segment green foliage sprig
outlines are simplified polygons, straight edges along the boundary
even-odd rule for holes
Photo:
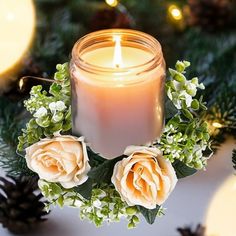
[[[57,65],[57,71],[54,77],[55,80],[51,86],[49,92],[44,91],[41,85],[33,87],[30,93],[30,99],[26,100],[24,104],[26,108],[34,117],[27,123],[26,128],[22,130],[23,134],[19,138],[18,150],[23,151],[25,147],[26,147],[38,141],[44,137],[51,137],[54,133],[59,132],[64,133],[68,132],[71,128],[71,116],[70,93],[70,83],[69,74],[68,63]]]
[[[76,188],[68,190],[55,183],[50,183],[43,180],[39,180],[39,186],[44,196],[51,202],[46,205],[48,212],[52,204],[53,205],[59,205],[60,207],[67,206],[73,207],[80,208],[80,215],[81,219],[88,219],[93,222],[94,222],[96,226],[101,226],[105,222],[115,222],[120,221],[121,218],[124,217],[128,220],[128,228],[134,228],[139,222],[139,212],[136,206],[130,207],[123,201],[121,199],[114,187],[108,185],[104,185],[99,187],[94,187],[91,194],[91,198],[87,199],[81,196],[76,190]]]
[[[204,89],[204,84],[199,84],[197,76],[189,80],[185,77],[186,70],[190,65],[190,63],[186,61],[178,61],[175,66],[175,69],[169,69],[171,78],[167,81],[166,85],[167,95],[177,109],[177,113],[170,119],[168,121],[166,125],[160,142],[164,157],[168,159],[172,162],[178,160],[184,163],[188,166],[197,169],[201,169],[205,166],[210,153],[210,137],[207,126],[207,123],[201,119],[200,115],[201,111],[207,109],[201,98],[199,100],[195,98],[197,92],[197,88]]]

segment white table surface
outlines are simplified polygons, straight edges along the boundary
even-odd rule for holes
[[[60,209],[58,208],[53,209],[48,218],[48,221],[42,224],[33,232],[27,235],[34,236],[122,236],[147,236],[178,236],[177,227],[189,225],[196,226],[197,223],[206,223],[206,216],[208,213],[208,209],[212,199],[219,188],[230,176],[234,178],[234,171],[232,167],[231,157],[232,149],[236,147],[235,141],[231,138],[229,138],[217,153],[210,160],[206,171],[201,171],[191,177],[179,181],[174,191],[167,201],[164,206],[167,208],[165,216],[159,219],[151,226],[147,224],[143,219],[136,229],[130,230],[127,229],[125,221],[104,226],[98,229],[92,224],[85,221],[81,221],[78,216],[78,210],[69,208]],[[12,235],[7,231],[0,226],[0,236],[7,236]],[[214,234],[214,236],[235,236],[236,234],[236,227],[235,229],[235,235],[218,234]],[[236,194],[235,196],[235,205],[236,203]]]

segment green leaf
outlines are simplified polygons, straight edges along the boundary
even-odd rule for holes
[[[194,119],[193,118],[193,116],[189,110],[185,109],[183,109],[182,112],[184,116],[190,120]]]
[[[54,195],[61,194],[62,192],[62,190],[60,186],[55,183],[50,183],[50,186],[51,190]]]
[[[111,160],[107,160],[98,166],[93,168],[89,171],[88,176],[93,179],[96,183],[111,183],[111,179],[113,172],[114,167],[116,163],[126,157],[126,156],[123,155]]]
[[[178,109],[174,106],[173,102],[167,97],[166,99],[165,106],[165,118],[168,119],[172,118],[173,117],[178,113]]]
[[[78,186],[73,189],[86,199],[89,200],[91,199],[93,186],[93,180],[91,178],[87,178],[89,179],[84,183],[83,184]]]
[[[145,208],[142,206],[138,206],[137,205],[138,209],[144,217],[146,219],[147,223],[152,224],[154,223],[157,216],[158,212],[160,208],[161,207],[157,205],[155,209],[149,209]]]
[[[49,93],[55,96],[56,96],[60,93],[61,87],[62,86],[56,83],[53,83],[50,87]]]
[[[97,153],[93,152],[91,148],[87,147],[87,151],[89,159],[89,163],[91,167],[95,167],[101,164],[107,160],[103,158]]]
[[[177,160],[172,164],[175,171],[178,179],[180,179],[194,174],[198,171],[197,170],[188,166],[184,163],[178,160]]]
[[[64,204],[64,199],[63,195],[60,195],[58,199],[57,200],[58,205],[62,208]]]
[[[194,110],[198,110],[200,105],[199,104],[198,100],[196,99],[194,99],[191,104],[191,106]]]

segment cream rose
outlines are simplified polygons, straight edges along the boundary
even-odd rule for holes
[[[83,184],[88,178],[87,174],[90,169],[89,161],[86,148],[83,137],[79,138],[72,136],[59,136],[51,139],[43,139],[27,148],[26,149],[26,160],[28,168],[37,173],[41,179],[43,179],[49,182],[58,182],[65,188],[71,188],[75,186]]]
[[[155,148],[151,148],[140,146],[130,146],[125,150],[124,154],[128,156],[128,158],[125,158],[115,164],[113,175],[112,178],[112,182],[119,193],[122,199],[127,202],[128,205],[140,205],[146,208],[151,209],[156,208],[156,205],[162,205],[174,188],[177,182],[175,171],[170,162],[162,157],[162,153],[159,149]]]

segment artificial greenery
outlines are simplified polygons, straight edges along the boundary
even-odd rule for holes
[[[196,100],[197,88],[204,89],[203,84],[199,83],[197,78],[195,77],[190,80],[186,79],[186,70],[191,64],[186,61],[177,61],[174,69],[170,69],[170,76],[166,84],[167,97],[169,98],[167,106],[172,106],[172,116],[167,118],[165,129],[160,141],[156,141],[153,145],[163,151],[163,157],[170,160],[173,164],[178,178],[182,178],[193,174],[199,169],[204,168],[210,153],[204,154],[210,145],[209,136],[206,123],[200,117],[201,110],[206,110],[206,105],[202,102],[202,98]],[[117,162],[128,156],[123,155],[108,161],[87,147],[89,162],[91,169],[88,173],[88,180],[81,185],[70,189],[64,189],[61,185],[40,180],[39,185],[44,195],[49,201],[48,207],[53,204],[75,206],[79,203],[80,207],[81,218],[87,218],[93,222],[98,226],[102,225],[104,221],[117,221],[124,216],[128,221],[128,228],[135,227],[139,220],[138,215],[141,213],[150,224],[154,223],[157,215],[160,216],[164,213],[161,205],[152,210],[139,206],[129,207],[121,198],[111,182],[114,167]],[[25,108],[30,112],[33,117],[26,125],[26,129],[23,129],[23,135],[19,137],[19,141],[18,150],[23,153],[25,148],[45,137],[49,138],[56,134],[71,134],[70,80],[68,64],[57,65],[57,71],[54,76],[55,80],[50,87],[49,92],[42,91],[42,86],[37,86],[33,87],[30,93],[30,98],[24,102]]]
[[[214,131],[211,135],[215,149],[223,142],[225,134],[229,133],[235,135],[236,108],[235,62],[236,34],[234,29],[210,34],[196,28],[190,28],[180,33],[167,19],[167,7],[174,2],[152,1],[121,0],[121,2],[131,13],[136,23],[136,28],[151,34],[159,39],[162,45],[168,65],[172,64],[176,57],[184,57],[192,62],[191,70],[185,74],[183,69],[187,64],[179,62],[175,69],[170,71],[173,78],[172,83],[167,82],[167,89],[170,88],[169,97],[175,103],[176,107],[172,109],[170,100],[166,110],[171,110],[167,120],[166,128],[161,140],[162,149],[166,158],[172,160],[179,178],[195,173],[195,168],[201,169],[206,163],[207,158],[204,152],[208,152],[209,137],[206,131],[206,122],[210,125],[214,122],[218,122],[221,126],[220,128],[214,127]],[[1,130],[0,139],[0,165],[8,171],[17,175],[22,172],[30,173],[25,164],[25,160],[22,156],[24,148],[46,136],[52,136],[54,132],[60,129],[62,134],[70,131],[71,125],[70,120],[71,112],[69,108],[69,81],[67,64],[58,67],[59,71],[55,76],[55,82],[48,93],[42,91],[42,87],[38,86],[32,90],[31,99],[25,104],[27,109],[34,115],[21,136],[18,148],[21,152],[21,155],[16,154],[16,136],[25,120],[25,114],[20,112],[18,108],[22,109],[22,103],[4,103],[1,96],[0,103],[1,114],[0,121]],[[51,75],[56,64],[62,61],[67,60],[75,41],[91,29],[91,19],[94,13],[104,5],[104,1],[68,0],[36,0],[37,14],[37,34],[32,53],[32,57],[40,66],[46,75]],[[198,87],[199,83],[196,79],[186,84],[185,76],[191,78],[196,74],[201,74],[199,81],[204,83],[206,88],[201,93],[207,102],[209,110],[204,112],[205,105],[198,96],[191,98],[194,93],[190,86]],[[176,83],[186,86],[185,94],[176,94]],[[95,165],[103,163],[99,156],[88,150],[90,156],[94,157]],[[187,2],[180,0],[174,3],[182,7]],[[38,95],[41,100],[37,105],[34,100]],[[187,147],[183,153],[179,151],[183,146]],[[200,112],[202,117],[196,117],[196,112]],[[84,196],[90,196],[90,193],[84,193]],[[186,139],[186,135],[190,135],[190,139]],[[60,95],[64,95],[63,100]],[[193,155],[188,154],[193,151]],[[82,193],[81,189],[77,191]]]
[[[19,137],[19,141],[18,150],[22,151],[28,146],[38,141],[43,137],[47,136],[48,137],[52,136],[54,133],[59,131],[62,133],[68,132],[71,128],[71,116],[70,93],[70,85],[68,65],[67,63],[63,64],[64,65],[58,64],[57,67],[57,71],[54,77],[55,81],[50,87],[49,93],[43,90],[41,85],[33,87],[30,93],[31,96],[29,100],[25,101],[25,107],[34,117],[27,123],[26,128],[22,130],[23,132],[22,136]]]
[[[199,100],[195,98],[197,92],[197,88],[204,89],[204,85],[198,83],[198,78],[195,77],[190,80],[185,79],[186,70],[190,65],[190,63],[186,61],[178,61],[176,64],[175,69],[169,69],[171,78],[166,83],[166,89],[168,97],[173,103],[177,109],[177,113],[167,122],[160,142],[164,157],[168,159],[172,162],[178,160],[190,167],[196,169],[202,169],[206,164],[207,159],[209,158],[210,144],[210,138],[206,122],[200,118],[201,110],[207,109],[201,98]]]
[[[59,205],[60,207],[67,206],[78,208],[80,208],[80,215],[81,219],[88,219],[93,222],[94,222],[96,226],[101,226],[105,222],[113,222],[120,221],[120,217],[125,217],[128,221],[128,228],[134,228],[139,221],[139,209],[135,206],[131,207],[126,204],[120,197],[116,190],[112,186],[108,185],[104,185],[99,187],[94,187],[91,193],[91,196],[88,200],[80,195],[75,188],[69,190],[62,187],[58,184],[54,183],[50,183],[43,180],[39,180],[39,186],[44,196],[51,202],[46,205],[46,209],[49,210],[52,205]]]

